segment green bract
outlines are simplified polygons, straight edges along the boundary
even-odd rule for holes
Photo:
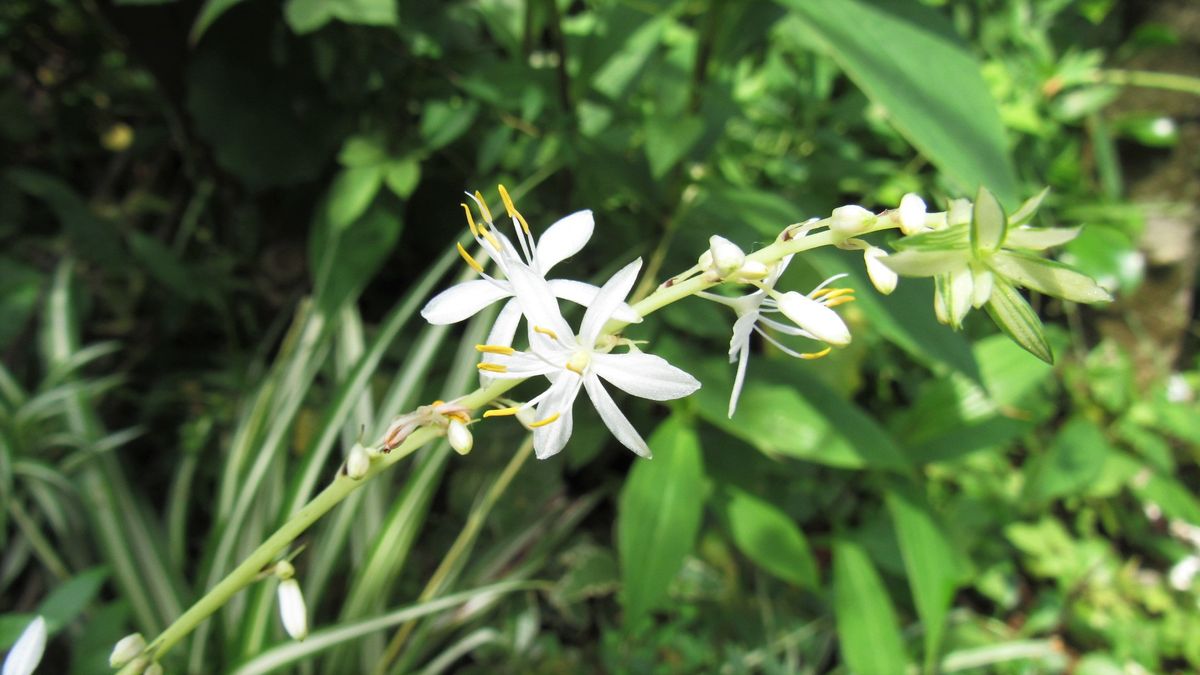
[[[984,307],[1002,329],[1026,349],[1046,361],[1052,360],[1040,320],[1015,287],[1020,286],[1069,301],[1087,303],[1111,301],[1110,295],[1091,278],[1064,264],[1044,258],[1038,252],[1071,241],[1079,232],[1078,228],[1038,228],[1026,226],[1046,194],[1045,190],[1026,202],[1009,218],[998,201],[986,188],[980,188],[967,221],[961,208],[950,208],[945,226],[927,232],[908,236],[893,244],[898,253],[882,259],[883,263],[902,276],[931,276],[936,280],[935,307],[939,321],[959,329],[969,309]]]

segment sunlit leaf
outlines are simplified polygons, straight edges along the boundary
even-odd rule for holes
[[[841,655],[849,671],[863,675],[891,675],[906,672],[907,660],[894,607],[881,578],[865,552],[860,546],[846,539],[839,539],[834,543],[833,564],[834,605]]]

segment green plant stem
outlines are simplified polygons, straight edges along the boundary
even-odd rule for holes
[[[141,657],[122,668],[118,675],[135,675],[142,672],[152,661],[157,661],[206,619],[222,607],[232,596],[258,579],[287,547],[310,526],[370,479],[386,470],[433,439],[445,435],[442,428],[434,426],[417,429],[393,451],[375,456],[369,471],[362,479],[354,480],[339,472],[335,480],[286,521],[246,559],[223,578],[149,644]],[[655,292],[632,306],[643,317],[665,306],[718,284],[723,281],[702,273],[677,284],[661,285]],[[833,232],[826,231],[776,242],[747,256],[747,259],[771,265],[792,254],[839,243]],[[525,380],[496,380],[455,401],[473,410],[487,405]],[[867,233],[896,227],[895,218],[883,215]],[[606,326],[606,332],[617,332],[628,324],[611,320]],[[817,223],[814,227],[828,224],[828,220]]]
[[[1161,89],[1182,92],[1200,96],[1200,78],[1174,73],[1113,69],[1095,71],[1090,78],[1094,82],[1098,83]]]
[[[18,529],[24,533],[38,557],[50,572],[61,581],[69,579],[71,575],[66,565],[58,556],[50,542],[44,537],[34,521],[25,511],[17,498],[9,499],[8,511]]]

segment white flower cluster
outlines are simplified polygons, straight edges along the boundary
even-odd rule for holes
[[[594,222],[590,210],[574,213],[553,224],[536,243],[523,216],[518,212],[503,185],[499,191],[515,230],[516,245],[497,229],[482,195],[471,195],[484,221],[477,224],[468,205],[463,204],[469,227],[481,251],[496,265],[499,275],[493,276],[460,244],[461,257],[483,278],[456,285],[433,298],[421,312],[429,323],[446,324],[464,320],[498,300],[507,300],[485,343],[476,347],[484,356],[478,366],[485,383],[493,379],[523,379],[542,375],[551,383],[543,393],[519,405],[487,411],[485,417],[534,413],[527,425],[533,430],[535,455],[544,459],[561,451],[572,433],[572,405],[583,388],[605,424],[621,443],[640,455],[649,457],[651,451],[603,386],[602,380],[634,396],[660,401],[680,398],[695,392],[701,385],[695,378],[657,356],[641,353],[634,344],[603,331],[607,322],[636,323],[642,318],[625,302],[642,263],[640,259],[628,264],[600,288],[574,280],[545,278],[555,265],[580,250],[593,234]],[[573,330],[563,317],[557,301],[560,297],[587,307],[578,332]],[[529,347],[521,352],[511,346],[523,316],[526,322]]]

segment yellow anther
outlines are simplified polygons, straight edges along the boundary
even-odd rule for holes
[[[489,345],[477,344],[475,347],[478,352],[484,353],[506,355],[510,355],[514,354],[516,350],[512,347],[497,345]]]
[[[481,226],[480,231],[482,236],[497,250],[501,250],[500,244],[493,234],[487,229]]]
[[[499,192],[507,212],[509,216],[516,219],[519,223],[525,234],[530,234],[529,226],[523,217],[516,208],[511,198],[506,189],[503,185],[498,185]]]
[[[531,428],[536,428],[545,426],[550,424],[556,421],[560,418],[561,414],[559,413],[555,413],[548,417],[529,424],[528,426]]]
[[[470,423],[470,416],[464,412],[459,411],[455,412],[448,413],[444,416],[455,419],[463,423],[464,425]]]
[[[855,297],[851,295],[846,295],[829,299],[824,303],[826,307],[835,307],[839,305],[849,303],[855,301]]]
[[[825,289],[829,291],[825,296],[829,298],[834,298],[844,296],[851,295],[856,291],[852,288],[837,288],[835,289]]]
[[[518,414],[520,411],[520,407],[508,407],[496,409],[488,410],[483,413],[483,417],[486,418],[502,416],[510,416]]]
[[[478,273],[483,274],[484,272],[483,268],[466,250],[461,243],[456,244],[459,254],[472,269]]]
[[[474,194],[478,202],[482,214],[486,222],[490,225],[493,221],[492,216],[484,199],[482,194],[477,190]]]
[[[555,340],[559,339],[556,333],[550,329],[534,325],[533,328],[534,332],[542,334],[547,336]]]
[[[431,407],[435,407],[435,408],[444,404],[445,402],[442,400],[436,400],[431,403]]]
[[[821,358],[827,355],[832,351],[832,347],[827,347],[821,351],[810,353],[803,353],[799,355],[801,359],[809,360],[813,360]]]
[[[575,364],[569,361],[564,365],[566,369],[576,373],[581,376],[585,375],[584,374],[582,368]]]
[[[477,369],[483,371],[499,373],[506,373],[508,369],[505,365],[489,362],[485,362],[477,364]]]
[[[473,236],[477,238],[480,236],[479,229],[475,223],[469,206],[464,203],[460,203],[466,215],[469,228]]]

